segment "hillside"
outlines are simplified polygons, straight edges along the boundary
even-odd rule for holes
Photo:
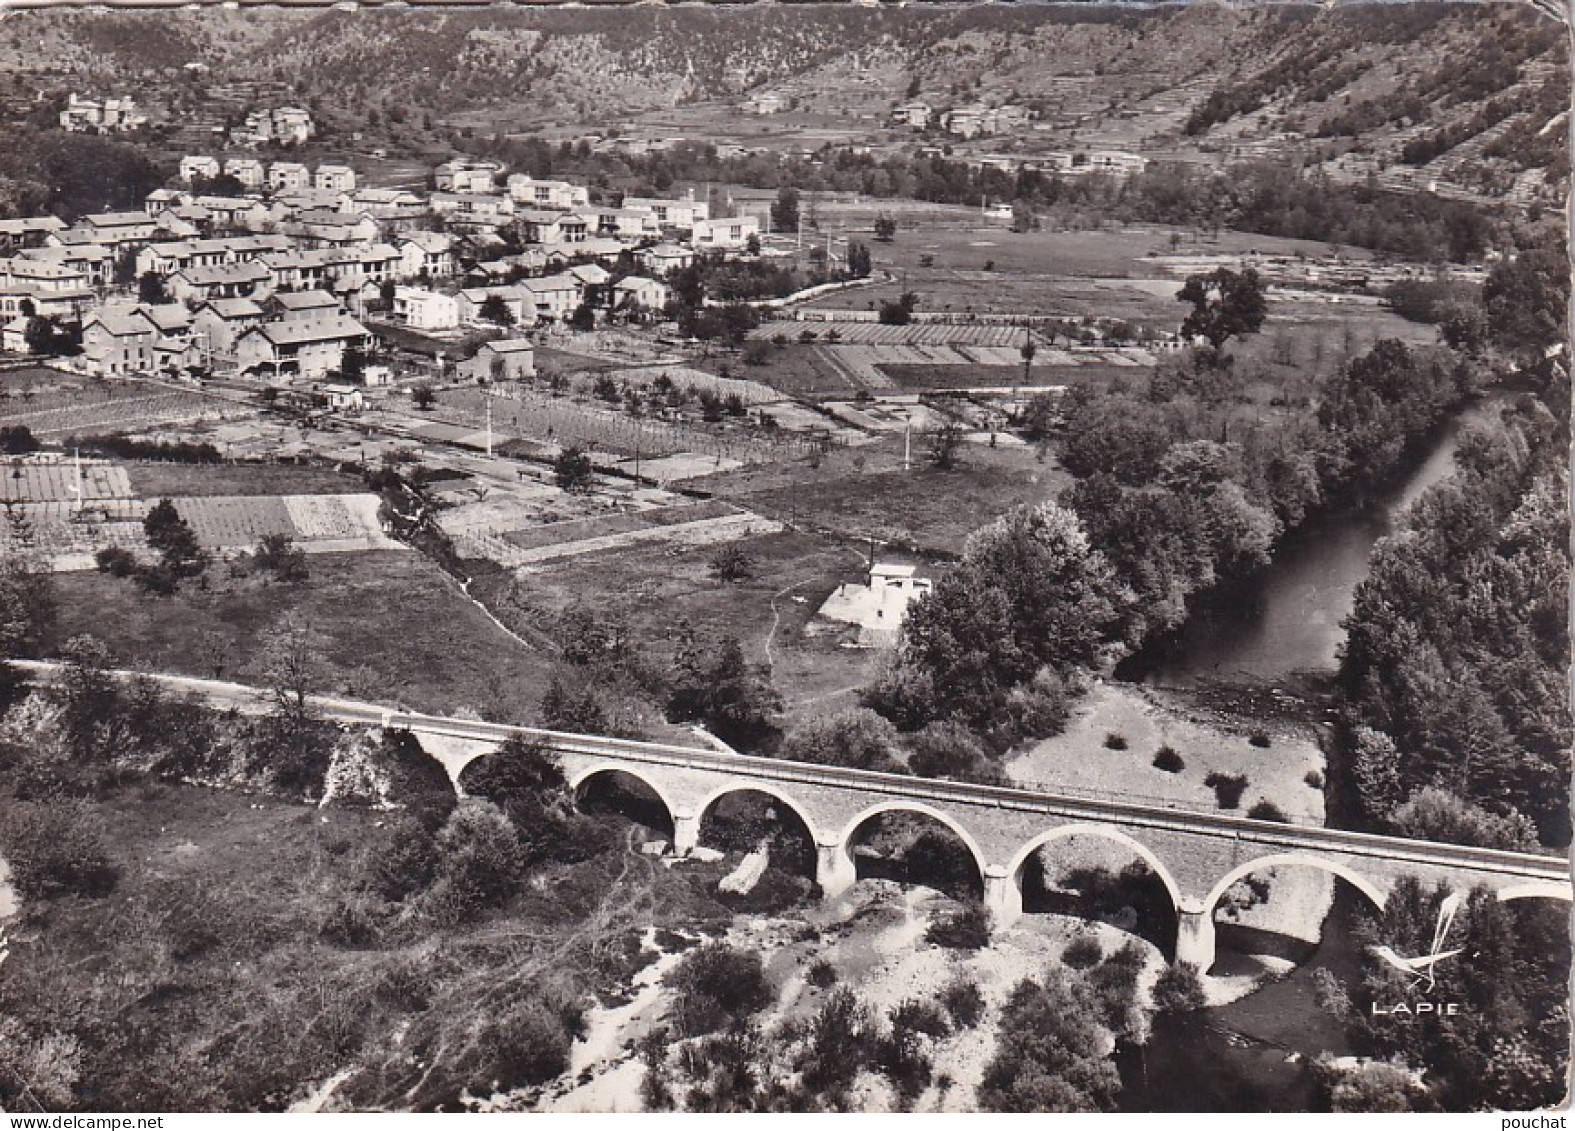
[[[1492,196],[1535,197],[1545,175],[1567,175],[1566,135],[1553,121],[1569,104],[1568,46],[1564,27],[1526,5],[1409,4],[1231,10],[1213,5],[1142,10],[1066,6],[869,9],[841,6],[309,11],[265,8],[100,14],[43,10],[14,13],[0,25],[0,65],[14,92],[131,89],[153,103],[175,142],[198,137],[252,103],[286,97],[306,102],[338,133],[361,132],[371,110],[411,128],[388,133],[393,144],[440,140],[445,120],[479,129],[555,129],[564,135],[638,130],[642,116],[702,107],[708,136],[738,139],[763,129],[737,106],[751,92],[774,91],[794,100],[771,127],[895,144],[921,140],[887,124],[891,107],[915,96],[940,109],[967,104],[1023,106],[1032,116],[1022,128],[971,147],[996,153],[1098,145],[1194,159],[1293,157],[1349,180],[1370,176],[1412,189],[1437,182]]]

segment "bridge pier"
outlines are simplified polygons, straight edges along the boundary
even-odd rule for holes
[[[1216,933],[1212,909],[1201,904],[1184,903],[1178,910],[1178,927],[1175,959],[1179,963],[1186,963],[1194,966],[1199,974],[1206,974],[1213,965],[1216,955]]]
[[[1021,918],[1023,911],[1022,891],[1011,873],[1002,865],[989,865],[984,872],[984,904],[994,930],[1003,930],[1012,926]]]
[[[842,844],[838,843],[822,843],[817,845],[816,881],[826,899],[835,898],[852,886],[856,880],[856,866]]]
[[[701,819],[699,815],[685,815],[673,814],[674,835],[673,846],[675,855],[686,856],[699,845],[699,839]]]

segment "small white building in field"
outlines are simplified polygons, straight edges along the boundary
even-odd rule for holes
[[[819,611],[821,617],[860,626],[859,643],[867,647],[888,647],[896,644],[909,606],[933,589],[933,579],[916,576],[916,566],[878,562],[870,568],[867,585],[843,584],[830,594]]]

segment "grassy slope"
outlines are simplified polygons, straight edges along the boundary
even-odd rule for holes
[[[216,576],[208,592],[189,587],[171,598],[148,597],[131,584],[94,573],[57,575],[62,639],[84,632],[103,638],[119,662],[203,676],[215,674],[198,642],[213,634],[226,643],[225,677],[246,680],[261,679],[258,641],[292,611],[315,632],[323,688],[442,714],[465,708],[516,722],[530,722],[551,668],[551,659],[518,643],[500,630],[458,592],[454,581],[414,552],[321,554],[310,558],[311,577],[299,586],[232,583]]]

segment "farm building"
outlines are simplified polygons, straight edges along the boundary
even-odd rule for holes
[[[535,376],[534,351],[531,343],[524,339],[498,339],[484,344],[475,356],[459,364],[458,371],[462,376],[475,381],[514,380],[527,379]]]

